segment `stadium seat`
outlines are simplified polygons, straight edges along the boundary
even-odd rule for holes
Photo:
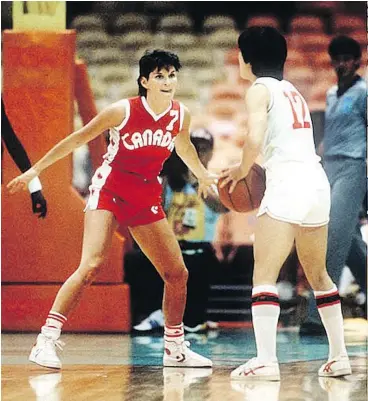
[[[236,28],[236,24],[234,20],[231,16],[219,15],[212,15],[207,17],[206,17],[203,23],[203,32],[207,34],[214,32],[218,30],[235,30]]]
[[[87,15],[81,15],[74,18],[71,24],[72,28],[77,30],[77,32],[86,31],[99,31],[99,30],[103,31],[104,29],[104,24],[105,26],[104,20],[98,15],[91,14]]]
[[[358,16],[352,15],[337,15],[334,20],[334,34],[350,34],[357,31],[366,33],[366,22],[364,18]]]
[[[270,15],[253,15],[248,19],[246,23],[246,27],[257,26],[269,26],[273,27],[277,29],[281,29],[281,27],[280,22],[277,17]]]
[[[113,23],[113,30],[116,34],[129,32],[136,31],[146,31],[150,30],[150,21],[148,16],[141,14],[129,13],[124,15],[120,15]]]
[[[199,87],[206,86],[208,86],[217,82],[225,78],[225,72],[223,69],[212,67],[213,68],[209,68],[199,69],[195,71],[195,79]]]
[[[300,37],[300,41],[298,43],[299,50],[309,53],[320,53],[328,51],[328,46],[331,40],[328,36],[320,33],[314,33],[308,32],[310,33],[306,33]]]
[[[193,30],[193,23],[192,19],[188,16],[184,14],[171,14],[173,15],[168,15],[161,18],[158,23],[157,28],[157,32],[175,33],[190,32]]]
[[[105,32],[101,31],[81,31],[81,32],[77,34],[77,47],[80,49],[99,49],[109,45],[109,41],[110,37]]]
[[[214,32],[208,35],[205,35],[204,38],[206,40],[207,46],[213,49],[229,49],[233,48],[237,46],[237,41],[239,34],[237,31],[233,30],[225,29],[214,31]]]
[[[301,51],[297,49],[289,48],[286,63],[286,68],[300,67],[304,67],[305,66],[307,62],[304,52]]]
[[[188,50],[192,48],[197,46],[198,42],[198,38],[196,35],[189,33],[181,33],[183,34],[179,34],[165,35],[166,39],[165,47],[168,47],[174,51],[178,51],[179,52],[183,50]]]
[[[90,52],[89,59],[90,64],[97,65],[117,64],[123,57],[123,53],[120,51],[116,49],[107,48],[105,49],[101,49],[98,51]]]
[[[331,60],[331,59],[326,50],[325,52],[321,52],[313,55],[313,57],[311,61],[312,63],[316,68],[326,70],[331,69],[332,71]]]
[[[136,50],[140,49],[144,47],[152,47],[153,41],[151,33],[145,32],[131,32],[115,36],[115,38],[118,42],[121,49]]]
[[[213,66],[213,59],[212,50],[205,49],[199,48],[201,49],[191,49],[180,54],[180,59],[182,63],[185,68],[189,67],[202,68],[208,67],[208,68]]]
[[[297,33],[314,32],[321,33],[325,32],[324,24],[320,18],[316,16],[299,15],[292,18],[290,24],[290,29],[291,33]]]
[[[121,64],[102,66],[99,69],[98,76],[100,80],[101,80],[107,84],[113,82],[122,84],[127,81],[132,79],[132,73],[131,69],[127,66],[120,63]]]

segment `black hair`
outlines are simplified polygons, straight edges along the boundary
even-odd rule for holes
[[[142,86],[141,82],[141,78],[144,77],[148,79],[151,72],[153,72],[156,68],[159,70],[163,69],[163,68],[168,70],[171,66],[175,68],[177,72],[181,69],[181,64],[179,58],[176,54],[167,51],[156,49],[152,51],[148,50],[144,54],[139,61],[139,76],[137,81],[138,85],[138,94],[141,96],[147,96],[147,90]]]
[[[210,131],[203,127],[191,131],[190,136],[191,141],[198,151],[198,148],[199,144],[204,144],[207,146],[208,150],[213,150],[214,146],[214,140],[213,136]]]
[[[341,35],[334,38],[330,43],[328,48],[328,52],[331,58],[333,59],[341,55],[350,55],[356,60],[361,58],[361,48],[358,42],[352,38],[344,35]]]
[[[238,38],[238,45],[245,63],[250,63],[253,74],[257,77],[273,77],[279,79],[283,79],[283,70],[287,55],[287,44],[283,35],[276,29],[272,27],[261,27],[256,26],[245,29]]]

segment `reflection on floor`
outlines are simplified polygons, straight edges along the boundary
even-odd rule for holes
[[[327,356],[327,342],[325,338],[300,338],[296,332],[278,332],[278,353],[281,364],[281,382],[232,382],[229,376],[232,369],[255,354],[254,338],[251,330],[223,330],[201,335],[187,335],[194,350],[212,358],[214,362],[214,369],[188,369],[162,368],[162,336],[95,335],[69,334],[63,335],[63,339],[67,344],[63,357],[63,370],[59,372],[42,368],[28,363],[27,359],[29,350],[35,339],[35,334],[2,334],[2,400],[71,401],[219,401],[359,401],[367,401],[367,342],[365,336],[348,337],[347,341],[354,374],[341,379],[318,378],[317,373],[320,364]]]

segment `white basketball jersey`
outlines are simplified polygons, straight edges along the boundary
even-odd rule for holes
[[[262,84],[268,88],[270,95],[270,101],[268,111],[268,128],[263,146],[263,164],[266,169],[279,163],[289,162],[316,163],[320,160],[315,151],[312,122],[307,104],[303,97],[295,87],[289,82],[284,80],[280,81],[276,79],[268,77],[257,78],[253,85]]]

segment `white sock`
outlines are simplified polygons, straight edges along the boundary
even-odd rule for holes
[[[314,293],[319,313],[327,334],[329,343],[329,360],[341,355],[347,355],[344,338],[344,334],[343,319],[339,294],[335,284],[333,288],[327,291],[314,291]]]
[[[62,327],[66,323],[67,319],[66,317],[59,313],[51,310],[48,315],[45,325],[41,328],[41,331],[45,336],[56,340],[60,337]]]
[[[173,345],[178,344],[182,344],[184,340],[184,327],[182,322],[181,324],[173,326],[165,325],[164,332],[165,349],[169,348]]]
[[[262,362],[277,361],[276,350],[276,341],[277,327],[280,311],[278,292],[276,286],[270,285],[260,285],[253,288],[252,293],[252,316],[253,324],[257,347],[257,358]]]

